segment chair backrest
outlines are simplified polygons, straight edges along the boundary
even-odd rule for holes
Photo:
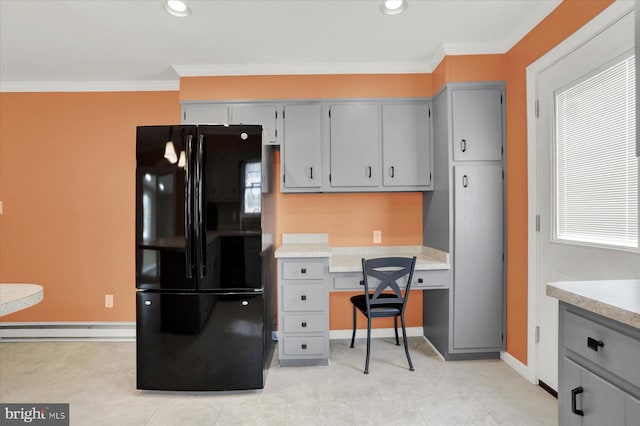
[[[365,295],[370,294],[372,296],[366,298],[367,306],[367,310],[372,306],[393,303],[402,303],[404,311],[404,305],[409,293],[416,260],[415,256],[411,258],[403,257],[389,257],[369,259],[362,258],[362,266],[365,291]],[[397,280],[407,276],[405,296],[403,297]],[[373,277],[380,281],[376,287],[372,294],[369,288],[369,277]],[[394,293],[386,292],[384,297],[380,296],[388,289]],[[393,294],[396,297],[390,297],[389,294]]]

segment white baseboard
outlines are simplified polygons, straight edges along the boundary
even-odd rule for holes
[[[380,338],[395,337],[395,333],[393,328],[376,328],[372,330],[371,336],[374,338]],[[352,330],[330,330],[330,339],[351,339],[352,335]],[[423,336],[423,327],[407,327],[406,332],[408,337]],[[357,329],[356,334],[356,338],[366,338],[367,329]],[[399,330],[400,337],[402,334],[401,330]]]
[[[501,352],[500,355],[501,359],[509,366],[531,383],[537,385],[534,374],[532,373],[531,368],[520,361],[508,353],[506,352]]]
[[[136,335],[136,326],[135,322],[49,322],[43,323],[27,322],[17,323],[19,322],[9,323],[0,323],[0,342],[31,342],[54,341],[135,341]]]

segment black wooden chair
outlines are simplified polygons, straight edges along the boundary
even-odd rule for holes
[[[414,371],[408,348],[404,315],[409,294],[416,260],[416,256],[412,258],[400,257],[390,257],[370,259],[362,259],[363,278],[364,294],[357,295],[350,298],[353,305],[353,333],[350,347],[353,348],[356,334],[356,321],[357,309],[367,317],[367,347],[364,374],[368,374],[370,354],[371,336],[371,318],[394,317],[396,345],[400,346],[398,332],[398,317],[400,317],[403,335],[403,340],[410,371]],[[406,276],[407,277],[406,290],[403,297],[398,282]],[[371,279],[376,288],[371,292],[369,279]]]

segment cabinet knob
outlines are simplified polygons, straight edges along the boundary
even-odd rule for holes
[[[301,349],[306,350],[307,348],[307,344],[302,344],[301,347]]]
[[[423,283],[423,278],[418,278],[418,283]]]
[[[359,284],[362,285],[364,285],[364,280],[360,280]]]
[[[302,321],[304,322],[301,323],[301,327],[304,328],[308,327],[307,326],[307,322]]]
[[[306,274],[307,271],[306,268],[301,268],[301,272],[302,274]]]
[[[588,336],[587,342],[587,346],[591,349],[597,352],[599,347],[604,347],[604,342],[601,340],[597,340],[593,338],[589,337]]]
[[[305,295],[301,295],[301,299],[302,301],[306,301],[307,300],[307,296]]]

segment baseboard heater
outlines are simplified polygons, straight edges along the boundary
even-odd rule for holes
[[[136,333],[136,326],[135,322],[49,322],[43,323],[27,322],[19,323],[0,323],[0,342],[31,342],[54,341],[135,341]]]

